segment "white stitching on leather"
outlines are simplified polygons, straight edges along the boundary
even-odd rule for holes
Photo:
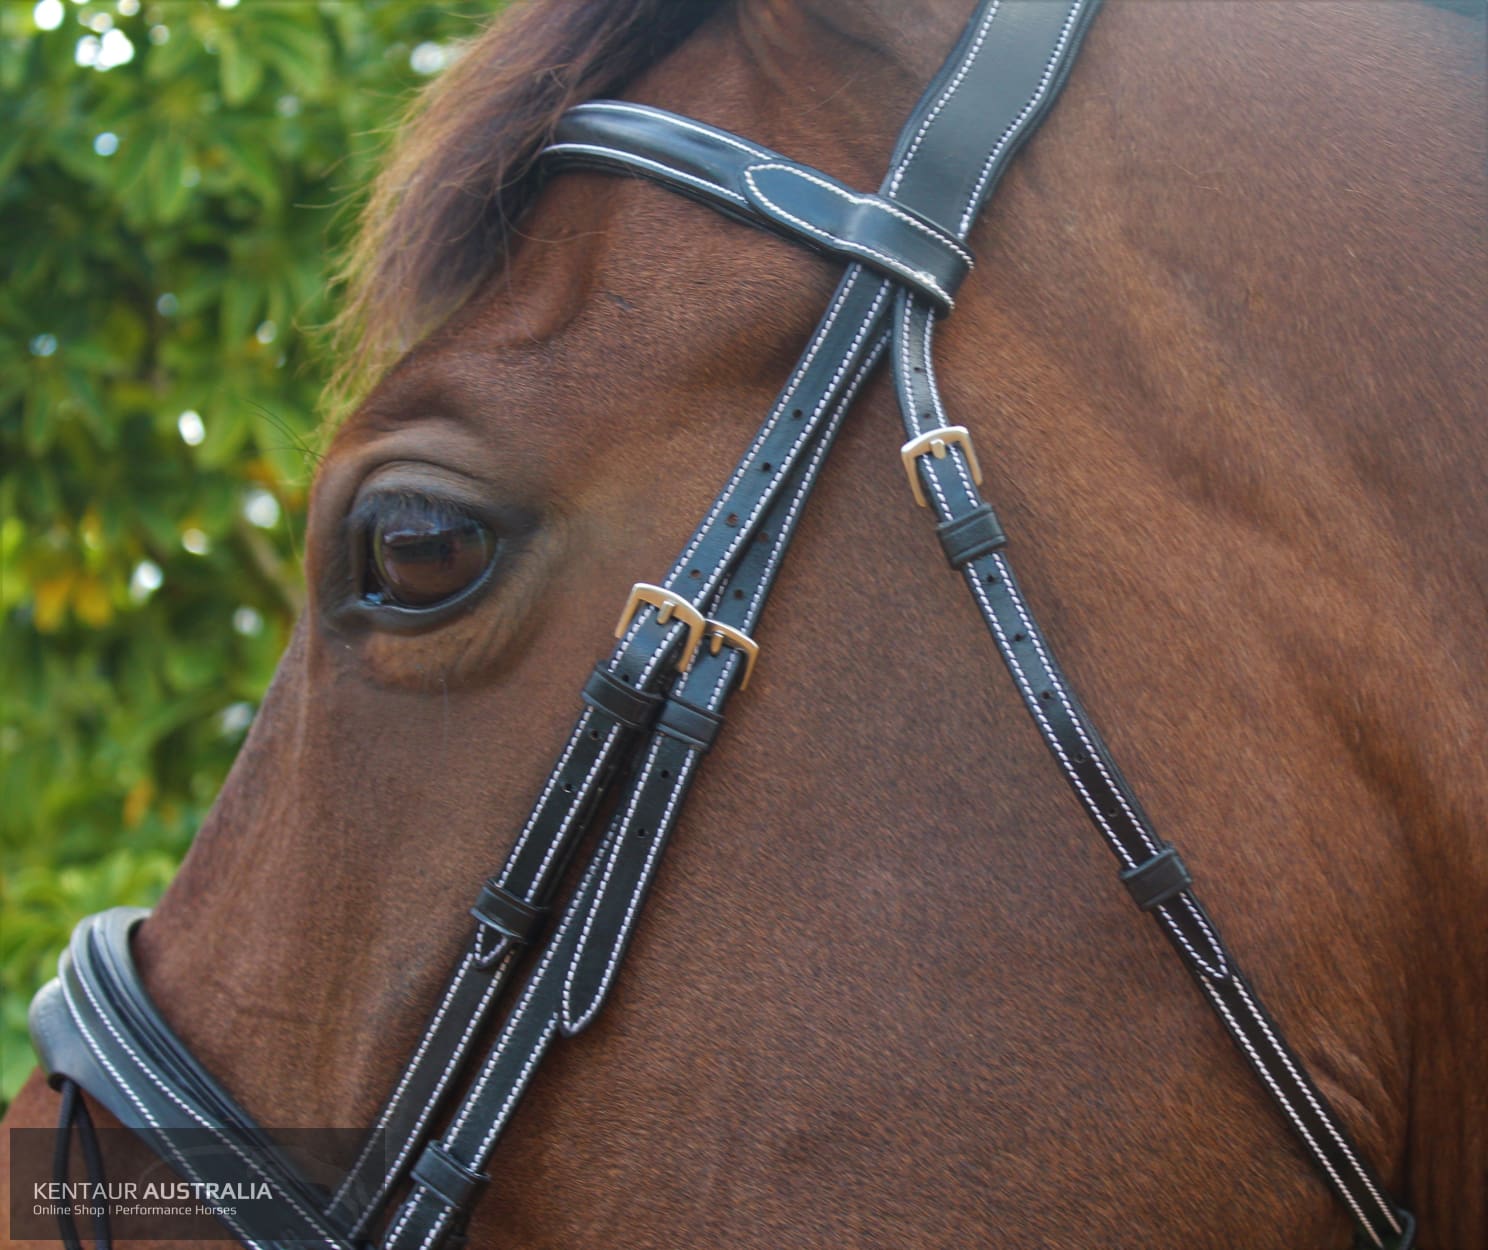
[[[1051,689],[1055,691],[1091,762],[1120,806],[1149,856],[1157,854],[1159,849],[1134,811],[1093,742],[1065,687],[1044,647],[1042,638],[1011,575],[1009,565],[1001,553],[994,553],[993,558],[1001,571],[1009,597],[1028,636],[1039,656]],[[1228,962],[1215,932],[1185,892],[1175,900],[1183,905],[1196,925],[1208,940],[1212,963],[1202,959],[1166,911],[1166,905],[1159,909],[1170,930],[1203,968],[1220,981],[1229,977]],[[1114,830],[1096,804],[1092,803],[1091,810],[1097,814],[1099,824],[1110,836],[1113,845],[1121,846]],[[984,604],[987,602],[979,580],[973,576],[972,582]],[[964,473],[964,468],[958,459],[958,471]],[[1075,777],[1070,763],[1070,777]],[[1123,848],[1122,859],[1128,859]],[[1128,860],[1128,867],[1137,866]]]
[[[1150,855],[1157,854],[1158,848],[1136,815],[1096,749],[1069,697],[1027,609],[1015,584],[1009,579],[1005,587],[1028,637],[1039,657],[1047,680],[1059,699],[1091,761],[1125,814],[1143,846]],[[999,553],[993,557],[1006,576],[1008,566]]]
[[[540,1035],[539,1043],[533,1049],[502,1105],[490,1130],[482,1141],[480,1153],[484,1155],[509,1116],[511,1109],[525,1090],[534,1067],[545,1052],[557,1028],[557,1021],[551,1018]]]
[[[1129,869],[1136,865],[1074,768],[1047,719],[1026,674],[990,604],[975,568],[969,563],[962,572],[983,610],[984,619],[993,632],[1023,694],[1024,701],[1042,730],[1045,740],[1058,759],[1067,778],[1083,798],[1088,812],[1105,835],[1109,844]],[[1228,978],[1227,966],[1208,926],[1203,926],[1214,945],[1217,961],[1212,964],[1200,954],[1182,931],[1170,922],[1167,927],[1188,952],[1198,966],[1217,980]],[[1018,602],[1006,563],[999,554],[993,554],[993,559],[1014,603]],[[1104,777],[1105,771],[1098,755],[1091,750],[1090,757]]]
[[[586,1026],[603,1004],[617,969],[624,943],[632,927],[641,902],[644,897],[658,857],[664,844],[664,831],[669,830],[678,803],[685,788],[683,782],[685,775],[691,772],[701,755],[698,749],[688,747],[687,756],[678,769],[678,783],[673,790],[656,828],[651,834],[651,848],[633,891],[594,1000],[584,1015],[571,1026],[576,1031]],[[596,913],[605,886],[602,882],[594,904]],[[566,1001],[571,987],[572,969],[565,990]],[[630,830],[627,821],[626,834]],[[617,846],[616,860],[620,852]]]
[[[1109,829],[1094,799],[1073,767],[1042,709],[1025,672],[982,589],[978,575],[969,565],[964,572],[967,580],[983,609],[984,618],[993,631],[1023,694],[1024,701],[1043,730],[1045,739],[1058,758],[1064,772],[1083,798],[1088,810],[1096,814],[1097,822],[1107,834],[1114,849],[1128,868],[1136,865],[1125,848]]]
[[[446,1205],[439,1213],[429,1231],[421,1244],[420,1250],[428,1250],[442,1234],[445,1225],[453,1215],[453,1208]]]
[[[658,738],[639,779],[634,783],[631,803],[625,815],[621,833],[586,918],[585,927],[564,982],[563,1011],[566,1026],[573,1033],[587,1026],[602,1002],[617,968],[620,944],[617,940],[596,997],[585,1015],[573,1021],[572,988],[580,955],[587,945],[594,918],[635,811],[662,744]],[[831,433],[841,424],[863,381],[877,362],[882,344],[871,349],[836,405],[802,476],[802,487],[795,495],[782,525],[782,535],[789,533],[808,495],[805,485],[812,480],[831,443]],[[658,826],[651,851],[619,933],[622,938],[631,928],[644,886],[661,843],[660,831],[666,828],[700,756],[691,751],[673,783],[672,794]],[[763,569],[744,618],[749,621],[758,608],[773,569],[783,561],[784,543],[777,542]],[[715,682],[708,706],[714,708],[733,671],[737,653],[731,653]]]
[[[620,955],[653,871],[656,860],[665,842],[665,836],[687,780],[701,754],[700,749],[688,748],[686,757],[678,768],[668,803],[651,835],[649,850],[611,949],[605,970],[591,1002],[581,1018],[573,1019],[572,990],[580,959],[586,947],[613,871],[623,853],[625,841],[631,834],[631,824],[644,790],[656,763],[664,739],[658,736],[635,788],[635,796],[619,826],[612,855],[594,895],[584,927],[565,977],[562,1009],[570,1032],[576,1032],[587,1026],[603,1003],[618,966]]]
[[[1226,1005],[1206,976],[1200,982],[1212,1002],[1228,1024],[1232,1036],[1251,1058],[1252,1064],[1309,1148],[1315,1161],[1328,1173],[1354,1213],[1358,1224],[1365,1228],[1377,1247],[1382,1247],[1382,1243],[1365,1218],[1352,1193],[1345,1185],[1266,1065],[1234,1018]]]
[[[473,1035],[484,1021],[484,1017],[492,999],[504,983],[507,971],[516,958],[515,949],[508,951],[496,968],[490,972],[488,984],[478,1004],[467,1020],[458,1041],[414,1125],[379,1184],[377,1193],[379,1197],[385,1192],[415,1147],[420,1143],[422,1132],[429,1122],[449,1082],[463,1059]],[[359,1235],[372,1210],[368,1209],[360,1216],[353,1228]]]
[[[380,1192],[401,1167],[447,1086],[454,1070],[464,1058],[464,1052],[473,1032],[482,1019],[491,999],[504,981],[504,968],[498,967],[489,974],[489,983],[408,1137],[379,1185]],[[332,1199],[333,1206],[340,1201],[345,1188],[377,1140],[376,1134],[389,1119],[419,1060],[426,1051],[463,975],[472,961],[468,955],[459,977],[452,981],[432,1022],[424,1034],[413,1058],[405,1068],[400,1083],[387,1103],[357,1162]],[[588,730],[593,710],[586,706],[504,866],[497,880],[499,885],[506,886],[515,863],[530,836],[538,817],[572,755]],[[539,882],[556,852],[556,847],[582,805],[576,796],[538,870]],[[616,725],[601,745],[595,761],[577,793],[581,796],[586,793],[597,771],[607,758],[618,732]],[[507,964],[513,957],[514,951],[509,951],[502,962]],[[481,935],[478,931],[476,940],[479,947]]]
[[[831,435],[844,419],[863,382],[876,365],[888,335],[886,331],[868,353],[854,378],[850,381],[827,425],[802,477],[802,488],[793,499],[782,527],[782,536],[793,531],[796,517],[808,498],[806,484],[812,481],[831,444]],[[764,567],[745,613],[745,620],[752,623],[774,574],[784,558],[786,544],[777,540]],[[716,686],[713,697],[716,701],[721,686]]]
[[[730,501],[729,497],[748,468],[752,467],[753,460],[759,449],[777,427],[785,411],[791,405],[802,376],[820,349],[858,276],[856,272],[844,283],[825,320],[779,401],[732,475],[726,487],[676,563],[667,580],[669,585],[680,575],[693,556],[702,540]],[[897,187],[935,118],[959,87],[979,53],[989,28],[1000,7],[994,4],[983,23],[972,49],[955,78],[922,124],[906,156],[895,173],[891,187]],[[482,1144],[483,1154],[498,1133],[503,1119],[524,1085],[532,1067],[551,1041],[551,1031],[555,1026],[552,1022],[529,1058],[519,1078],[517,1087],[512,1090]],[[715,582],[722,577],[736,555],[742,536],[750,529],[764,504],[762,498],[756,505],[740,533],[728,546],[704,588],[704,593],[711,595],[716,588]],[[490,1071],[509,1043],[509,1036],[490,1057],[475,1089],[468,1095],[451,1131],[459,1131],[465,1123],[481,1090],[489,1079]],[[855,352],[868,328],[877,317],[888,284],[884,283],[857,332],[848,351],[849,356]],[[559,944],[559,939],[572,917],[566,915],[564,924],[551,940],[551,944],[542,964],[533,974],[531,985],[535,989]],[[732,136],[722,135],[679,118],[675,120],[678,124],[730,144],[742,150],[749,151],[747,146]],[[444,1220],[443,1215],[423,1244],[423,1250],[430,1246],[442,1227]],[[845,360],[829,384],[828,393],[837,385],[846,366]],[[513,1012],[509,1028],[522,1013],[527,1004],[523,1001]],[[625,641],[627,646],[640,626],[638,621],[633,623]],[[813,421],[818,417],[826,400],[825,395],[812,414]],[[798,438],[786,456],[787,460],[795,454],[802,441]],[[684,787],[678,785],[672,797],[673,805],[677,801]],[[627,105],[623,107],[628,111],[645,114],[645,109]],[[636,901],[632,899],[632,911],[627,913],[626,925],[630,923]],[[811,426],[809,421],[801,433],[803,439]],[[756,604],[763,589],[762,585],[756,592]],[[720,676],[720,682],[727,676],[728,666]],[[967,207],[968,214],[974,211],[974,202]],[[418,1201],[416,1197],[410,1200],[410,1208]],[[715,190],[709,184],[697,182],[711,190]],[[671,175],[685,177],[673,169]],[[792,514],[798,504],[793,500]],[[690,759],[695,760],[697,755],[691,754]],[[653,664],[660,658],[653,656]],[[612,970],[607,969],[607,979]],[[980,599],[980,588],[976,587]],[[758,185],[753,188],[759,193]]]
[[[564,817],[558,835],[551,840],[538,871],[538,880],[542,879],[550,867],[561,843],[563,834],[568,830],[583,804],[578,797],[587,793],[603,765],[607,762],[608,754],[620,730],[617,724],[609,732],[594,763],[576,791],[574,799]]]
[[[839,384],[860,344],[876,319],[892,283],[886,279],[881,281],[880,288],[850,343],[842,361],[834,372],[821,399],[813,409],[810,420],[803,422],[803,430],[784,457],[787,461],[793,457],[810,432],[811,424],[828,404],[831,396]],[[765,506],[765,499],[761,497],[747,519],[739,528],[739,534],[730,545],[729,551],[720,563],[725,565],[731,562],[733,552],[739,545],[743,534],[748,532]],[[786,405],[781,404],[782,413]]]
[[[378,1140],[378,1135],[395,1112],[402,1096],[462,984],[475,963],[475,954],[468,951],[447,986],[440,1004],[394,1089],[369,1133],[360,1153],[329,1201],[327,1211],[339,1205],[353,1179],[369,1156]],[[421,1126],[419,1122],[415,1127],[416,1133]]]
[[[544,806],[549,798],[570,758],[587,731],[594,710],[586,704],[564,750],[546,782],[497,879],[499,884],[505,887],[515,863],[525,846]]]
[[[659,161],[602,145],[586,143],[563,143],[550,145],[544,153],[569,152],[602,157],[614,158],[616,163],[627,168],[639,166],[659,173],[665,180],[682,182],[701,189],[713,196],[726,199],[737,205],[747,208],[751,207],[745,198],[724,185],[690,174]]]
[[[1000,10],[1000,0],[990,7],[967,55],[958,71],[920,125],[889,185],[890,194],[895,193],[917,154],[923,141],[937,117],[957,91],[979,56],[992,23]]]
[[[757,198],[770,207],[777,216],[789,222],[808,235],[828,242],[849,253],[869,256],[881,262],[883,266],[907,282],[927,288],[942,300],[948,308],[954,307],[954,300],[929,273],[912,268],[899,259],[859,241],[849,240],[826,231],[783,208],[760,189],[753,176],[754,168],[746,170],[744,176]],[[809,179],[841,196],[842,191],[821,180],[813,178]],[[756,167],[763,168],[789,169],[785,165],[772,164]],[[869,199],[847,196],[861,203],[867,203]]]
[[[383,1180],[383,1187],[400,1168],[432,1113],[454,1070],[464,1058],[464,1051],[490,1000],[503,981],[503,967],[490,973],[490,982],[418,1119],[414,1131],[405,1142]],[[537,817],[557,783],[568,761],[588,730],[593,710],[586,706],[557,765],[549,776],[548,781],[498,879],[498,884],[506,885],[517,858],[536,823]],[[539,882],[550,865],[562,839],[582,805],[580,796],[586,794],[601,766],[606,762],[618,733],[619,726],[612,726],[547,851],[537,873]],[[424,1035],[418,1051],[404,1071],[403,1080],[385,1108],[379,1127],[389,1117],[419,1058],[426,1048],[453,994],[453,981],[444,1003]],[[363,1149],[364,1156],[375,1140],[375,1133]],[[510,962],[515,952],[510,950],[502,963]]]
[[[1030,114],[1039,104],[1047,92],[1074,25],[1083,7],[1083,0],[1076,0],[1071,8],[1033,96],[1028,100],[1019,114],[1009,125],[988,157],[974,189],[971,202],[958,224],[958,234],[966,235],[980,206],[981,196],[1002,152]]]
[[[281,1186],[273,1175],[256,1162],[216,1126],[178,1096],[140,1057],[124,1039],[98,1001],[85,975],[79,972],[76,977],[88,998],[98,1019],[102,1022],[116,1043],[129,1057],[142,1074],[172,1102],[219,1140],[278,1192],[309,1226],[331,1241],[330,1233],[321,1225],[319,1215],[306,1210],[287,1189]],[[118,1073],[109,1064],[109,1069],[118,1080]],[[63,981],[63,993],[67,997],[67,984]],[[96,1045],[96,1039],[90,1038],[90,1046]],[[181,1164],[191,1170],[182,1157]],[[132,1091],[127,1091],[138,1106]],[[81,1025],[74,1011],[74,1019]]]
[[[792,404],[803,377],[819,353],[850,294],[865,271],[856,265],[846,275],[824,319],[773,409],[762,425],[719,496],[668,575],[668,585],[682,576],[706,533],[729,504],[731,495],[767,439],[775,430]],[[748,526],[741,526],[739,533],[724,552],[718,563],[720,568],[730,565]],[[712,593],[714,579],[720,575],[715,571],[704,583],[704,593]],[[870,323],[878,306],[876,301],[863,322]],[[813,421],[820,410],[819,405],[812,413]],[[805,421],[803,435],[812,422]],[[786,458],[795,451],[794,444]],[[758,515],[758,508],[750,517]]]
[[[664,740],[658,731],[653,736],[644,765],[632,785],[628,804],[622,817],[613,823],[610,836],[607,840],[604,868],[594,894],[587,907],[583,926],[565,974],[563,992],[560,1004],[560,1014],[567,1020],[572,1018],[571,995],[575,971],[591,933],[600,904],[619,858],[633,818],[642,798]],[[653,848],[660,842],[657,838],[652,844]]]
[[[446,1206],[437,1217],[421,1245],[420,1250],[428,1250],[442,1234],[444,1226],[452,1216],[453,1209]]]
[[[910,215],[892,201],[873,194],[859,194],[829,180],[807,167],[781,161],[766,161],[747,167],[744,171],[745,180],[759,198],[784,215],[777,202],[767,195],[759,185],[754,175],[761,170],[776,170],[804,179],[853,204],[867,206],[887,213],[924,236],[936,245],[950,248],[969,268],[974,266],[974,258],[958,239],[949,233],[933,229],[924,222]],[[846,244],[852,241],[825,232],[825,236]]]
[[[572,1000],[573,985],[580,957],[588,944],[595,919],[645,787],[657,762],[663,739],[656,738],[638,780],[633,783],[631,801],[625,813],[593,902],[589,906],[583,931],[565,977],[562,1011],[566,1028],[575,1033],[588,1025],[604,1000],[617,969],[622,940],[631,929],[666,830],[701,754],[691,750],[673,782],[671,796],[653,836],[652,846],[614,944],[607,967],[591,1004],[583,1015],[574,1019]],[[802,475],[802,487],[794,496],[782,525],[782,534],[789,533],[808,494],[804,484],[811,481],[831,442],[830,437],[849,409],[862,382],[877,361],[880,346],[875,346],[864,360],[838,402]],[[760,576],[745,617],[750,620],[770,580],[770,571],[783,560],[784,544],[778,541]],[[716,681],[708,704],[713,711],[733,670],[736,654],[729,655]]]
[[[611,111],[621,111],[660,120],[667,124],[675,125],[728,145],[762,159],[769,159],[771,154],[768,150],[761,148],[734,134],[716,129],[690,119],[658,109],[625,101],[605,101],[601,108],[587,110],[592,112]],[[582,111],[586,106],[580,105],[575,108]]]
[[[117,1088],[123,1092],[140,1114],[161,1137],[162,1142],[181,1166],[182,1173],[191,1174],[189,1165],[131,1086],[124,1082],[117,1070],[105,1053],[101,1044],[83,1020],[71,992],[64,981],[59,983],[67,1009],[89,1049],[113,1078]],[[252,1239],[230,1214],[233,1208],[224,1206],[219,1212],[219,1217],[237,1232],[247,1246],[257,1248],[261,1244]],[[72,1131],[68,1128],[57,1131]]]
[[[786,453],[784,460],[790,460],[811,432],[811,424],[826,406],[848,368],[850,362],[876,318],[891,285],[886,277],[879,281],[878,295],[873,296],[873,301],[849,344],[841,363],[832,375],[821,398],[811,410],[811,417],[802,422],[803,429]],[[731,563],[744,535],[752,527],[757,518],[765,507],[765,499],[759,498],[747,518],[740,526],[740,531],[719,563],[721,567]],[[785,411],[791,400],[787,399],[780,407],[781,413]],[[686,560],[679,563],[686,564]],[[716,572],[713,577],[719,576]]]
[[[395,1222],[383,1239],[383,1245],[391,1250],[396,1246],[398,1237],[413,1217],[428,1191],[420,1182],[414,1182],[411,1192],[405,1199],[403,1208]]]
[[[480,1074],[465,1099],[445,1135],[447,1141],[462,1132],[502,1056],[510,1045],[516,1027],[529,1009],[541,983],[576,915],[574,901],[582,898],[597,870],[597,858],[586,871],[556,931],[551,938],[536,969],[530,974],[522,995],[506,1020],[497,1043],[482,1065]],[[477,1154],[482,1155],[500,1130],[501,1119],[497,1118]],[[541,1054],[549,1037],[534,1053]]]
[[[996,635],[1005,658],[1013,669],[1028,705],[1069,781],[1076,787],[1096,823],[1128,869],[1137,866],[1073,768],[1033,692],[1019,658],[1007,642],[973,566],[968,564],[963,571],[984,611],[984,619]],[[1116,798],[1149,855],[1158,851],[1092,742],[1042,644],[1042,640],[1019,593],[1005,558],[998,552],[993,556],[1023,627],[1037,651],[1046,674],[1091,761]],[[907,292],[896,312],[900,335],[901,405],[918,433],[920,418],[912,395],[911,330],[920,332],[918,357],[925,372],[925,383],[936,420],[943,425],[949,423],[935,379],[932,345],[934,323],[926,311],[916,310]],[[1170,902],[1157,909],[1159,920],[1204,971],[1219,981],[1229,977],[1229,963],[1216,934],[1187,893],[1174,900],[1182,905],[1209,943],[1211,959],[1202,958],[1169,911]],[[982,499],[959,449],[951,448],[949,457],[969,499]],[[948,519],[952,510],[932,466],[921,475],[929,482],[940,507],[939,518]]]
[[[1311,1108],[1327,1129],[1330,1137],[1352,1166],[1361,1182],[1377,1204],[1394,1232],[1398,1234],[1401,1230],[1393,1209],[1378,1191],[1334,1123],[1333,1118],[1327,1114],[1315,1098],[1308,1082],[1298,1071],[1286,1050],[1270,1027],[1258,1005],[1252,998],[1243,982],[1237,979],[1234,985],[1240,998],[1303,1094]]]

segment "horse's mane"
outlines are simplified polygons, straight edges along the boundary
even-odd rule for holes
[[[340,275],[344,287],[342,308],[333,324],[334,349],[340,364],[332,390],[332,410],[343,410],[393,361],[454,311],[504,260],[508,231],[533,197],[534,159],[566,108],[585,99],[614,92],[674,47],[725,0],[532,0],[517,6],[467,45],[457,63],[415,99],[373,189]]]

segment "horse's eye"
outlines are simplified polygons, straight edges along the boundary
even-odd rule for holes
[[[426,501],[421,507],[403,507],[373,521],[368,528],[367,580],[363,595],[369,602],[417,608],[432,607],[461,593],[480,579],[489,567],[497,544],[491,530],[480,521]]]

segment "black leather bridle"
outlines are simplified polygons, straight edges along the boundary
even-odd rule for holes
[[[639,175],[848,263],[827,312],[748,450],[664,580],[635,586],[615,633],[620,642],[582,688],[583,711],[503,866],[479,890],[470,941],[360,1155],[334,1193],[312,1186],[177,1040],[144,993],[130,955],[129,933],[145,912],[120,908],[81,922],[55,979],[32,1004],[32,1034],[53,1082],[64,1090],[64,1130],[86,1090],[191,1181],[263,1181],[275,1195],[272,1218],[228,1224],[249,1247],[313,1243],[348,1250],[379,1238],[383,1250],[432,1250],[459,1241],[489,1161],[537,1066],[556,1038],[580,1033],[603,1007],[696,769],[718,734],[726,701],[747,683],[758,653],[751,636],[837,430],[861,383],[888,350],[908,441],[901,452],[914,497],[933,514],[944,556],[965,582],[1039,730],[1076,797],[1118,860],[1123,885],[1160,927],[1356,1228],[1359,1246],[1406,1250],[1415,1238],[1412,1217],[1396,1205],[1245,979],[1197,897],[1178,851],[1160,839],[1063,675],[1013,576],[968,431],[948,418],[935,385],[931,334],[973,264],[964,240],[993,186],[1056,97],[1099,0],[985,0],[901,133],[880,192],[865,195],[740,137],[658,110],[622,102],[585,103],[566,114],[542,159],[549,170],[582,166]],[[624,778],[610,821],[545,941],[538,940],[555,894],[599,803]],[[536,946],[525,980],[462,1099],[449,1109],[450,1094],[529,946]],[[211,1136],[213,1150],[180,1151],[171,1133],[184,1128]],[[392,1194],[406,1183],[400,1204],[384,1218]]]

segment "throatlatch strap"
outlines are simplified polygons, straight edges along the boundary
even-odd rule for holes
[[[1385,1188],[1250,987],[1191,888],[1193,881],[1174,848],[1163,844],[1062,671],[1015,580],[1006,553],[997,544],[959,565],[960,571],[1030,714],[1079,802],[1122,866],[1121,877],[1138,906],[1155,918],[1324,1179],[1349,1212],[1365,1244],[1379,1250],[1405,1250],[1411,1241],[1411,1219],[1387,1199]],[[919,498],[932,509],[942,533],[988,508],[977,487],[978,474],[964,445],[945,437],[933,452],[935,433],[953,429],[936,387],[931,346],[933,329],[930,306],[904,291],[896,301],[894,370],[909,449],[926,448],[914,461]]]

